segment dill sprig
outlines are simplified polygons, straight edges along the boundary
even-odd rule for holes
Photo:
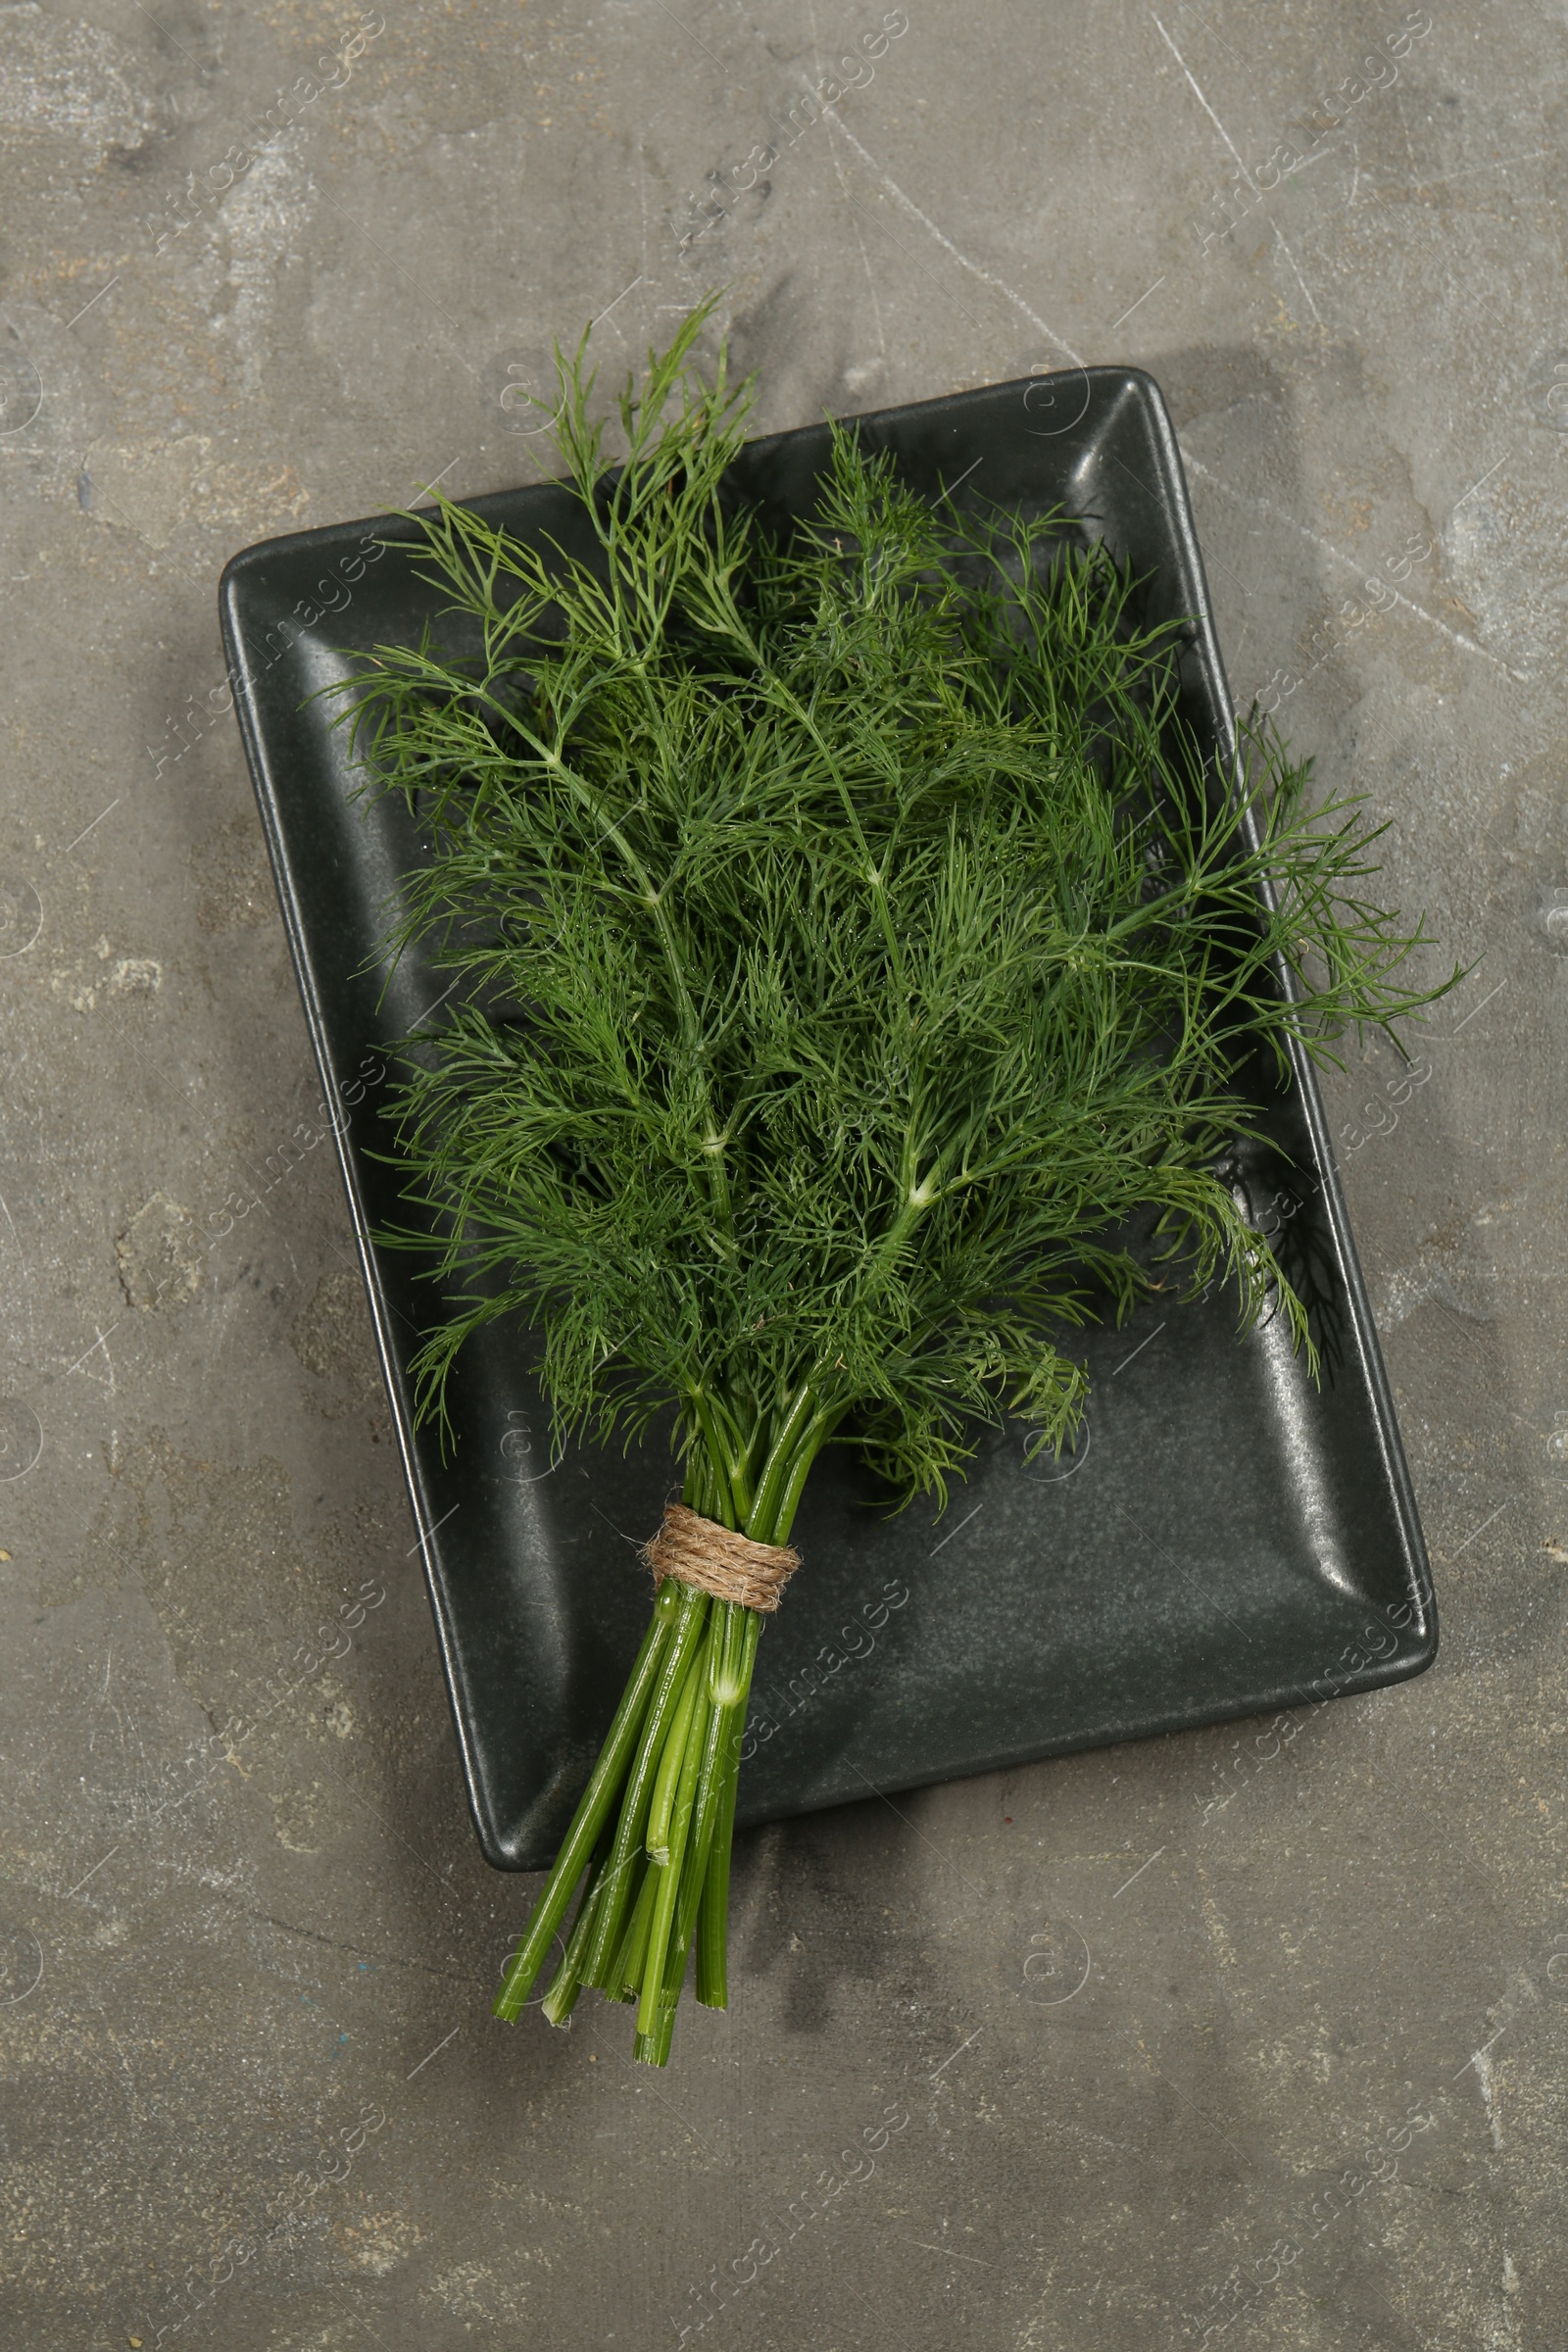
[[[618,402],[625,454],[611,462],[582,347],[562,368],[557,439],[594,542],[591,561],[515,540],[443,498],[416,561],[469,652],[384,646],[349,692],[358,756],[374,787],[404,793],[428,842],[390,944],[421,947],[458,985],[440,1026],[407,1041],[394,1113],[411,1221],[378,1238],[427,1254],[443,1310],[414,1361],[420,1411],[439,1415],[452,1359],[474,1330],[520,1310],[541,1336],[540,1376],[561,1435],[635,1436],[672,1406],[689,1505],[759,1542],[783,1544],[819,1447],[850,1436],[901,1494],[945,1494],[983,1422],[1023,1418],[1034,1447],[1062,1446],[1081,1412],[1087,1378],[1063,1343],[1091,1314],[1124,1313],[1152,1283],[1232,1283],[1242,1326],[1276,1310],[1316,1365],[1304,1309],[1221,1164],[1253,1124],[1238,1074],[1261,1046],[1288,1082],[1292,1041],[1330,1060],[1348,1027],[1390,1024],[1442,993],[1404,985],[1400,968],[1427,938],[1367,897],[1379,833],[1349,797],[1307,809],[1308,765],[1254,724],[1236,776],[1215,775],[1177,708],[1177,629],[1140,624],[1136,583],[1061,519],[930,507],[836,425],[814,514],[785,542],[769,540],[725,479],[742,440],[750,388],[687,373],[701,311]],[[583,1870],[589,1886],[546,2013],[564,2018],[583,1981],[639,2000],[638,2054],[662,2063],[690,1936],[698,1936],[698,1997],[723,2001],[723,1913],[735,1763],[758,1623],[749,1612],[665,1589],[616,1726],[497,2007],[515,2016]],[[697,1753],[682,1858],[645,1861],[628,1822],[665,1756],[669,1788]]]

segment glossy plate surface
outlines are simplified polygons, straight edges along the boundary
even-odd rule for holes
[[[1094,1396],[1077,1456],[1026,1470],[1018,1431],[996,1435],[939,1522],[924,1503],[888,1520],[850,1458],[828,1455],[815,1468],[793,1539],[807,1562],[760,1647],[737,1820],[743,1825],[1063,1751],[1282,1708],[1311,1695],[1371,1688],[1420,1672],[1436,1655],[1436,1620],[1427,1556],[1311,1071],[1299,1069],[1291,1092],[1261,1091],[1271,1142],[1243,1170],[1256,1211],[1275,1201],[1282,1254],[1310,1304],[1325,1370],[1319,1390],[1271,1326],[1239,1343],[1223,1297],[1083,1335]],[[410,522],[384,517],[269,541],[235,558],[221,583],[222,618],[235,698],[325,1097],[349,1106],[337,1139],[413,1502],[471,1806],[484,1855],[499,1868],[543,1868],[570,1815],[645,1624],[651,1586],[635,1555],[675,1488],[667,1453],[573,1449],[552,1460],[527,1332],[495,1328],[468,1346],[449,1393],[458,1441],[448,1459],[413,1422],[405,1367],[427,1310],[408,1257],[375,1250],[368,1234],[395,1213],[375,1048],[432,1006],[444,985],[409,958],[386,991],[372,961],[388,897],[418,852],[401,808],[354,799],[346,739],[312,690],[352,670],[355,650],[416,639],[437,603],[400,551],[417,535]],[[893,449],[907,482],[1034,512],[1061,509],[1146,578],[1146,616],[1191,619],[1182,671],[1187,716],[1223,760],[1231,747],[1230,705],[1174,436],[1156,384],[1138,370],[1103,368],[1006,384],[862,418],[868,443]],[[810,507],[825,426],[751,443],[738,465],[739,485],[778,525]],[[572,544],[579,531],[568,495],[545,484],[471,502],[490,522]]]

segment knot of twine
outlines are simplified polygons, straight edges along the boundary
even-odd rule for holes
[[[666,1504],[662,1529],[643,1548],[641,1555],[659,1583],[668,1576],[698,1588],[722,1600],[737,1602],[762,1613],[775,1612],[787,1581],[800,1564],[800,1555],[788,1546],[760,1544],[731,1531],[677,1502]]]

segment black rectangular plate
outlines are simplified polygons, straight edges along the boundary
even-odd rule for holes
[[[1321,1690],[1366,1690],[1421,1672],[1436,1654],[1436,1614],[1424,1544],[1313,1076],[1299,1063],[1288,1092],[1258,1078],[1269,1142],[1250,1153],[1242,1179],[1259,1214],[1278,1193],[1289,1267],[1309,1299],[1325,1368],[1318,1388],[1274,1324],[1237,1342],[1234,1300],[1144,1309],[1127,1327],[1092,1330],[1081,1347],[1094,1385],[1085,1442],[1071,1460],[1026,1467],[1018,1430],[994,1435],[940,1520],[924,1502],[892,1519],[852,1457],[833,1452],[816,1468],[793,1536],[807,1562],[760,1649],[738,1818],[744,1825],[1062,1752],[1286,1707]],[[443,990],[414,956],[386,983],[375,957],[389,897],[419,852],[402,804],[356,798],[346,736],[312,691],[354,670],[357,650],[416,640],[439,603],[403,554],[417,526],[385,517],[261,543],[232,561],[220,591],[229,671],[310,1029],[329,1101],[357,1100],[338,1144],[416,1517],[471,1806],[484,1855],[499,1868],[543,1868],[570,1815],[646,1621],[651,1586],[634,1547],[653,1531],[675,1481],[658,1436],[640,1450],[551,1449],[526,1330],[496,1327],[467,1346],[449,1391],[457,1441],[445,1460],[431,1429],[415,1429],[405,1366],[431,1308],[408,1256],[376,1250],[369,1233],[399,1212],[376,1085],[376,1045],[413,1027]],[[1190,621],[1181,662],[1185,715],[1229,772],[1233,717],[1175,439],[1157,385],[1136,369],[1102,368],[1001,385],[861,418],[866,444],[891,450],[911,486],[1036,513],[1060,509],[1144,579],[1144,616]],[[777,527],[809,508],[828,438],[821,425],[749,444],[736,483]],[[549,483],[473,500],[476,513],[516,534],[584,544],[572,497]]]

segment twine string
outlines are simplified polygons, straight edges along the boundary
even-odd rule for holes
[[[643,1548],[641,1555],[660,1584],[666,1576],[696,1587],[720,1599],[741,1603],[763,1614],[777,1610],[785,1585],[800,1563],[800,1555],[790,1547],[758,1543],[725,1528],[677,1502],[666,1503],[662,1529]]]

